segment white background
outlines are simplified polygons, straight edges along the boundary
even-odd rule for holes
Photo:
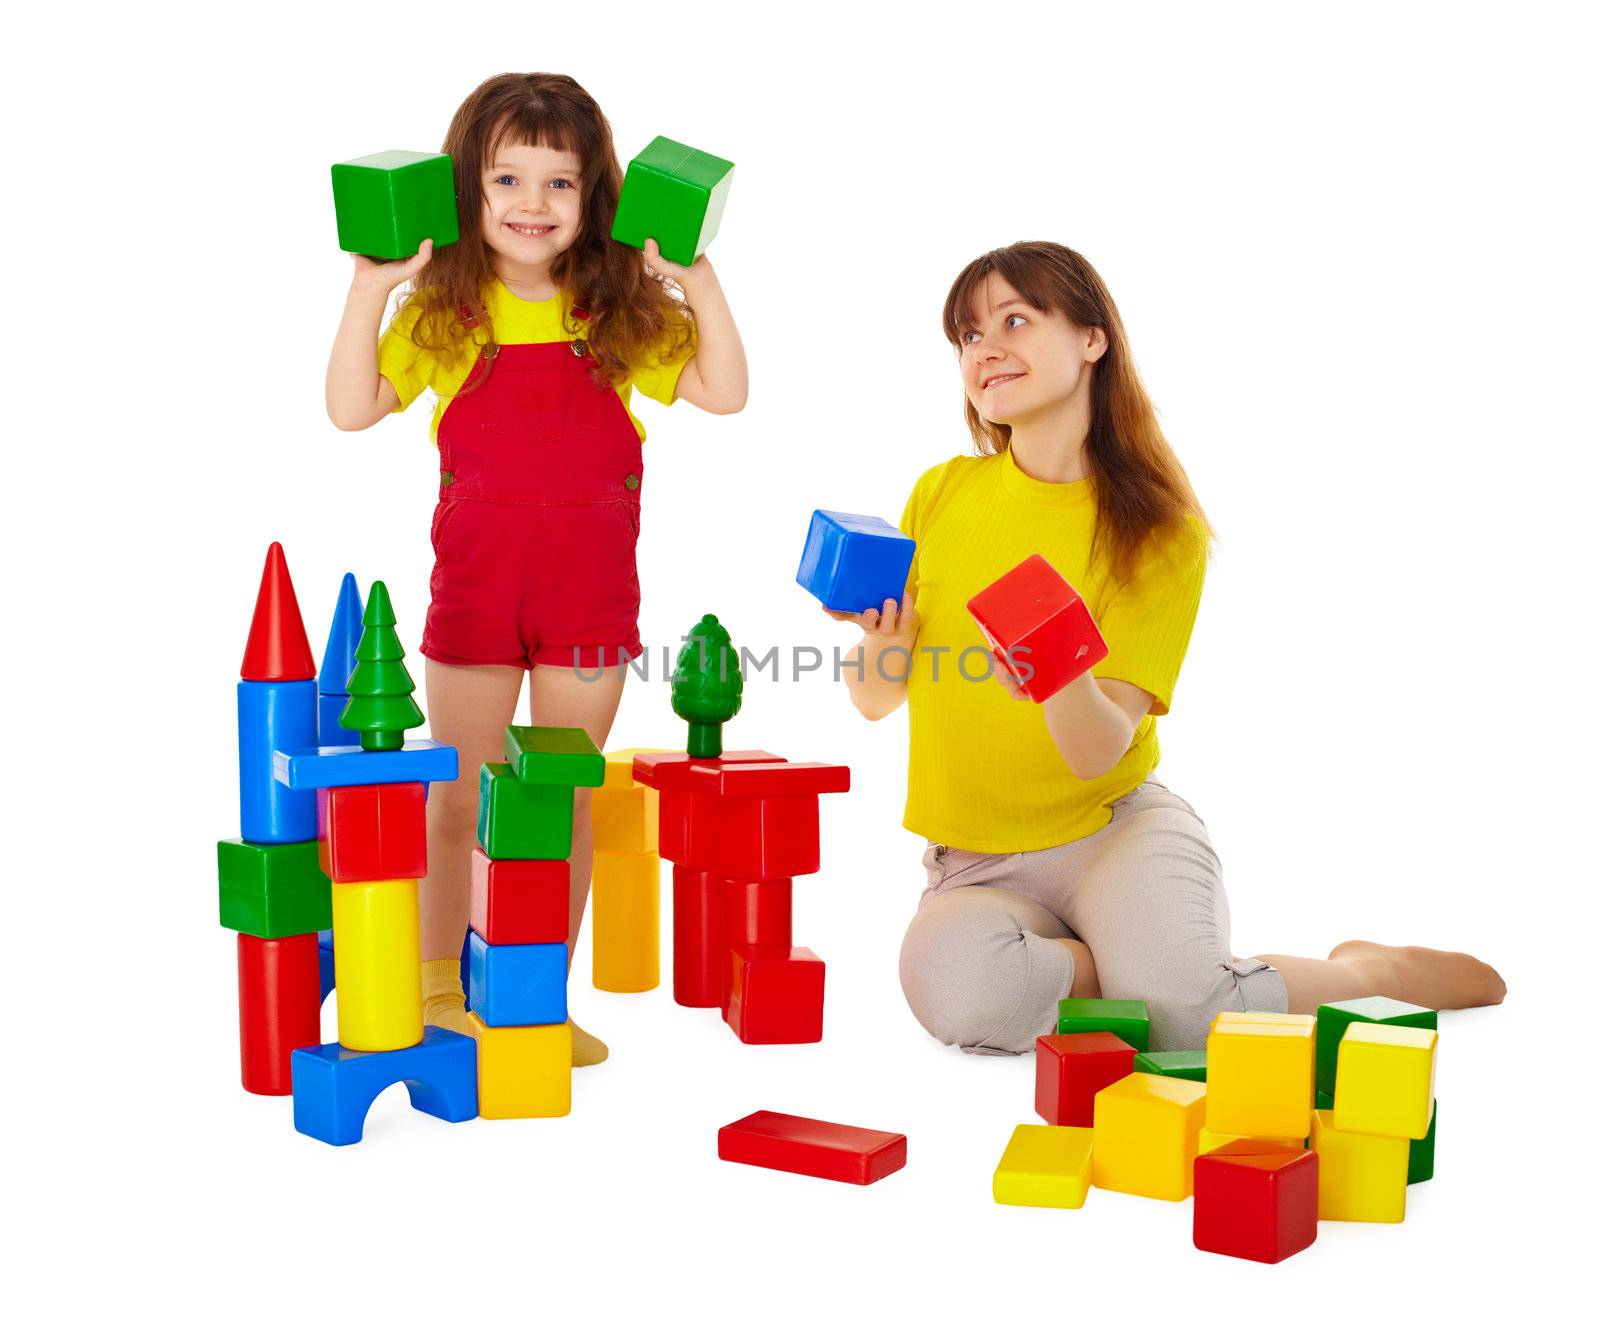
[[[1283,1308],[1301,1312],[1527,1298],[1571,1268],[1592,1165],[1592,774],[1595,278],[1593,35],[1580,7],[1120,5],[405,5],[34,7],[8,37],[8,586],[9,1133],[5,1177],[23,1234],[7,1286],[57,1311],[83,1302],[184,1312],[789,1311]],[[750,351],[751,403],[732,419],[647,404],[643,631],[658,646],[710,609],[748,646],[848,643],[791,579],[811,508],[898,514],[917,474],[967,447],[956,370],[937,323],[945,288],[968,258],[1017,238],[1056,238],[1088,254],[1118,298],[1143,375],[1221,537],[1173,714],[1163,721],[1163,777],[1205,816],[1227,868],[1237,951],[1319,954],[1349,936],[1472,949],[1503,970],[1507,1005],[1443,1022],[1439,1172],[1398,1227],[1326,1225],[1315,1248],[1274,1270],[1196,1252],[1188,1208],[1095,1192],[1079,1214],[994,1207],[988,1178],[1014,1123],[1031,1120],[1032,1061],[965,1058],[924,1036],[897,990],[897,944],[919,889],[921,840],[902,831],[905,715],[869,726],[825,676],[750,686],[729,743],[851,765],[853,792],[825,801],[823,872],[796,882],[796,934],[829,962],[827,1041],[815,1048],[744,1049],[712,1014],[589,989],[586,948],[574,973],[574,1015],[612,1044],[612,1061],[578,1075],[569,1120],[446,1125],[412,1113],[398,1088],[378,1100],[362,1144],[338,1151],[293,1134],[288,1100],[246,1096],[238,1087],[232,935],[216,926],[213,841],[236,831],[232,690],[266,543],[282,539],[318,652],[342,571],[387,580],[412,654],[425,611],[434,464],[423,407],[352,437],[323,414],[322,371],[350,272],[335,243],[327,164],[378,149],[437,147],[454,106],[483,77],[510,68],[571,72],[608,111],[624,161],[658,132],[725,154],[740,167],[714,257]],[[865,1190],[718,1163],[715,1128],[761,1106],[909,1133],[908,1169]],[[614,745],[681,742],[660,682],[629,688]]]

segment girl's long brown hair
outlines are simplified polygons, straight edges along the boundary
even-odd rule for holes
[[[552,264],[551,275],[572,307],[581,308],[594,375],[609,384],[619,383],[650,354],[672,356],[689,343],[692,313],[659,280],[646,273],[641,252],[611,240],[610,233],[623,179],[608,122],[593,98],[570,76],[540,73],[508,73],[492,77],[475,89],[456,111],[441,149],[453,159],[460,230],[459,242],[438,250],[415,284],[411,296],[422,309],[411,335],[418,347],[457,360],[494,331],[484,308],[484,289],[494,274],[490,250],[482,237],[483,174],[502,143],[541,145],[575,153],[581,161],[582,217],[577,238]]]
[[[1130,581],[1145,543],[1158,533],[1182,531],[1192,514],[1210,537],[1210,528],[1182,466],[1165,437],[1134,364],[1118,309],[1100,276],[1081,254],[1053,242],[1030,241],[991,251],[971,262],[955,279],[943,309],[943,331],[959,352],[963,332],[971,326],[973,301],[987,276],[999,275],[1035,308],[1061,314],[1078,327],[1103,329],[1108,349],[1091,367],[1091,414],[1084,459],[1098,511],[1091,554],[1103,555],[1116,581]],[[979,454],[1002,454],[1010,444],[1010,426],[986,422],[967,399],[964,414]]]

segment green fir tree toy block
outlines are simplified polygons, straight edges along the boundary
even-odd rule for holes
[[[322,931],[332,927],[331,882],[319,867],[317,841],[262,846],[237,839],[218,842],[218,864],[220,923],[223,927],[259,938],[281,938]]]
[[[743,682],[739,659],[727,631],[709,612],[690,630],[684,647],[680,650],[671,679],[673,711],[689,723],[687,754],[694,758],[716,758],[722,753],[722,726],[740,710]]]
[[[442,154],[392,150],[333,165],[331,169],[340,249],[381,260],[406,259],[416,254],[423,240],[432,238],[436,250],[459,240],[457,202],[451,157]]]
[[[520,782],[508,763],[487,762],[481,767],[478,827],[478,841],[490,859],[567,859],[571,854],[574,799],[574,787],[542,784],[531,785]]]
[[[1070,998],[1059,1000],[1057,1034],[1104,1031],[1111,1032],[1140,1052],[1146,1052],[1149,1042],[1149,1020],[1147,1006],[1143,1001]]]
[[[1135,1056],[1134,1071],[1168,1076],[1180,1079],[1202,1082],[1206,1081],[1207,1057],[1205,1050],[1187,1050],[1183,1051],[1141,1052]]]
[[[1437,1011],[1381,996],[1374,996],[1321,1005],[1317,1010],[1316,1053],[1316,1089],[1331,1095],[1336,1093],[1338,1049],[1348,1026],[1356,1021],[1437,1030]]]
[[[611,236],[617,241],[643,250],[647,239],[654,238],[664,258],[686,267],[705,251],[718,231],[734,171],[734,163],[659,136],[629,163],[615,214]]]
[[[506,758],[520,782],[528,786],[541,785],[600,787],[604,784],[606,761],[584,729],[508,725],[505,738]]]
[[[391,751],[403,748],[406,730],[423,725],[424,717],[411,694],[416,688],[403,663],[405,653],[395,630],[395,618],[385,583],[373,582],[363,616],[363,634],[356,652],[356,665],[347,682],[349,699],[339,718],[340,727],[359,733],[362,748],[369,751]]]

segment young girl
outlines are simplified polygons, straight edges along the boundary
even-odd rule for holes
[[[681,397],[711,413],[736,413],[746,400],[744,351],[717,277],[704,256],[687,269],[663,259],[652,241],[643,254],[609,238],[622,180],[608,123],[593,99],[570,77],[506,73],[483,82],[456,111],[442,149],[454,162],[461,240],[433,254],[428,241],[410,261],[380,263],[356,256],[354,277],[329,363],[326,392],[329,417],[341,430],[363,430],[431,388],[437,397],[431,428],[440,456],[440,493],[431,528],[435,563],[422,645],[431,735],[459,748],[460,778],[434,787],[428,805],[429,873],[420,888],[426,1022],[469,1033],[458,961],[467,923],[469,860],[475,841],[479,766],[499,757],[526,672],[532,722],[584,729],[603,747],[619,703],[628,657],[639,653],[637,563],[644,430],[630,410],[634,389],[666,405]],[[571,858],[569,962],[586,902],[593,860],[588,790],[577,792]],[[606,1045],[574,1026],[574,1064],[603,1061]],[[391,291],[409,279],[414,289],[380,340],[377,331]]]
[[[1152,1049],[1201,1049],[1219,1010],[1310,1011],[1323,1002],[1380,994],[1439,1008],[1499,1003],[1506,988],[1494,969],[1468,955],[1356,942],[1336,946],[1326,959],[1232,956],[1220,863],[1194,808],[1151,776],[1159,757],[1154,720],[1167,712],[1202,590],[1210,532],[1182,468],[1166,442],[1134,367],[1118,312],[1098,273],[1073,250],[1033,241],[987,253],[960,273],[944,305],[944,332],[959,353],[967,420],[980,455],[955,458],[924,473],[913,490],[900,527],[919,544],[905,598],[854,618],[864,629],[852,702],[871,720],[908,701],[912,721],[906,827],[927,836],[927,886],[904,939],[899,973],[911,1011],[936,1038],[975,1053],[1020,1054],[1053,1029],[1060,997],[1143,999],[1150,1007]],[[954,659],[982,641],[964,606],[969,597],[1037,551],[1081,592],[1110,649],[1105,661],[1037,706],[1008,681],[966,681]]]

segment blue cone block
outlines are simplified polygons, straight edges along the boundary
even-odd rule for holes
[[[240,831],[243,841],[265,845],[311,841],[317,837],[317,813],[315,792],[292,789],[274,777],[274,759],[277,752],[314,745],[317,728],[316,681],[306,680],[277,682],[239,681],[237,688],[240,794]]]
[[[338,721],[349,699],[346,695],[320,694],[317,699],[318,711],[318,741],[321,746],[330,747],[359,746],[359,732],[344,728]]]
[[[318,933],[318,945],[320,992],[319,1003],[323,1003],[336,986],[332,930],[325,930]]]
[[[272,769],[279,782],[300,790],[408,782],[452,781],[458,777],[458,756],[455,747],[427,739],[406,740],[401,751],[363,751],[360,746],[317,746],[312,742],[276,753],[272,758]]]
[[[796,581],[832,610],[854,613],[881,608],[886,599],[900,600],[904,592],[916,543],[880,517],[817,510],[813,513]]]
[[[362,636],[363,602],[354,575],[347,572],[343,578],[317,681],[320,694],[348,697],[347,682],[356,662],[356,652]]]
[[[468,1007],[487,1025],[494,1027],[554,1024],[566,1021],[567,949],[565,943],[489,945],[475,931],[469,933]]]
[[[384,1052],[356,1052],[331,1043],[315,1048],[295,1050],[291,1056],[294,1125],[297,1131],[336,1146],[357,1143],[362,1137],[365,1117],[377,1095],[396,1081],[406,1084],[413,1109],[456,1123],[476,1118],[478,1112],[476,1042],[472,1038],[435,1026],[425,1026],[421,1043],[408,1048]]]

